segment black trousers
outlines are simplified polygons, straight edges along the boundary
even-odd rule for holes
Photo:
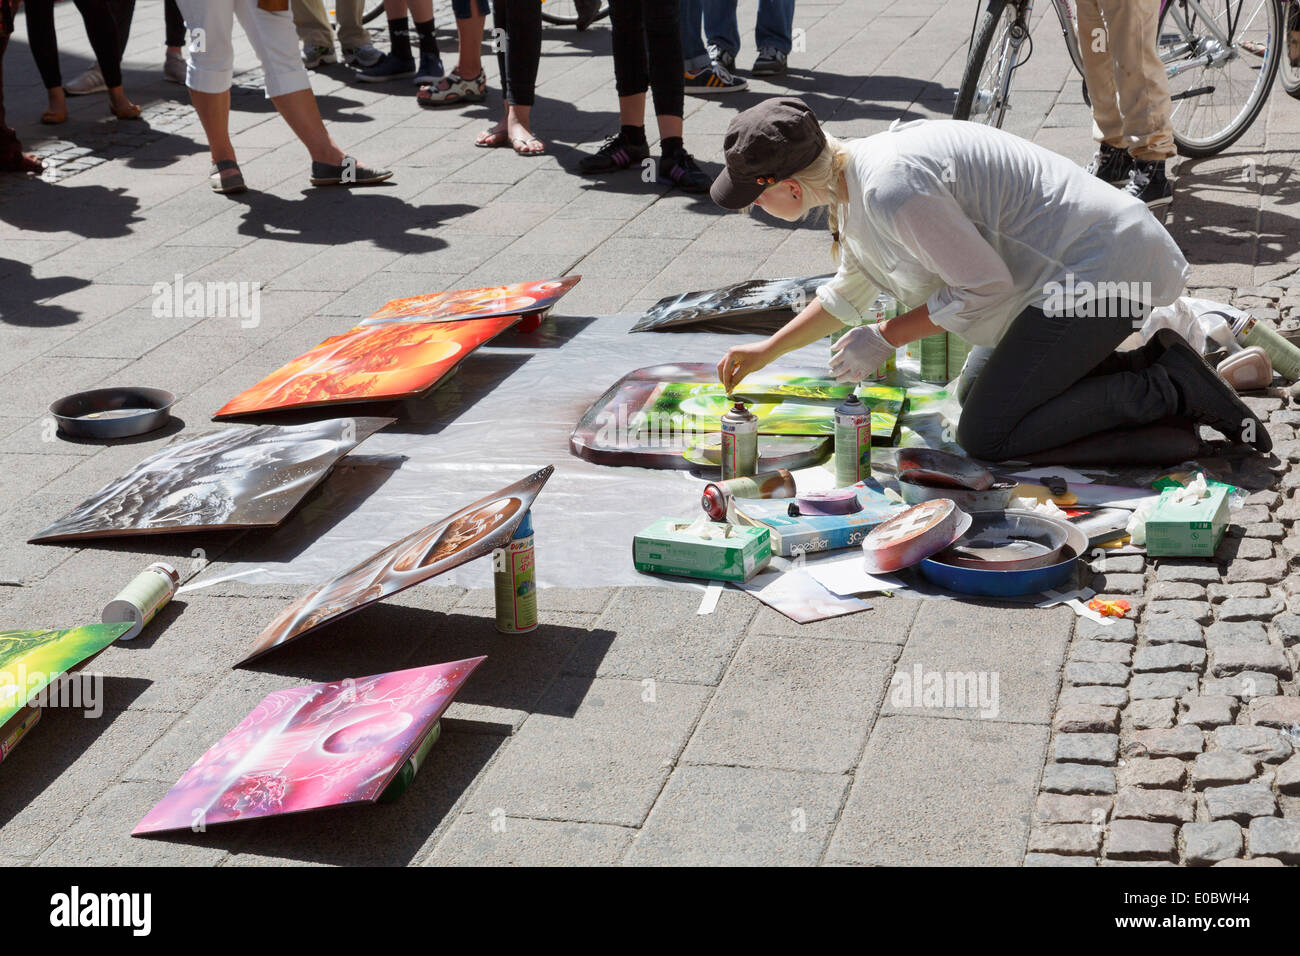
[[[613,53],[617,93],[620,97],[636,95],[652,90],[656,115],[682,117],[684,112],[684,64],[679,17],[679,0],[610,0]]]
[[[996,347],[974,347],[961,374],[957,392],[962,407],[956,440],[968,454],[992,462],[1057,447],[1111,429],[1144,425],[1178,414],[1178,394],[1163,365],[1151,364],[1141,350],[1117,352],[1116,348],[1141,324],[1147,310],[1123,300],[1109,300],[1088,311],[1106,314],[1049,314],[1036,307],[1026,308],[1012,323]]]
[[[498,30],[497,57],[503,95],[507,105],[531,107],[534,103],[536,79],[540,62],[542,30],[541,5],[537,0],[497,0],[494,13],[494,22]]]
[[[119,39],[118,27],[108,0],[73,0],[82,17],[90,42],[103,74],[106,85],[111,88],[122,85],[120,65],[123,41]],[[51,89],[63,86],[59,62],[53,10],[53,0],[26,0],[28,37],[34,59],[46,88]]]
[[[165,44],[169,47],[182,47],[186,45],[186,27],[183,17],[175,0],[164,0],[165,30]]]

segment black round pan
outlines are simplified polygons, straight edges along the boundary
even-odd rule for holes
[[[112,439],[139,435],[161,428],[168,422],[175,396],[166,390],[146,387],[112,387],[79,392],[59,399],[50,405],[49,410],[57,421],[59,431],[68,436],[98,439]]]

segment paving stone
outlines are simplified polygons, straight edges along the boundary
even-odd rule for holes
[[[1077,823],[1035,827],[1031,832],[1028,843],[1028,851],[1035,853],[1055,853],[1067,855],[1097,855],[1100,851],[1101,841],[1104,828],[1088,823]]]
[[[1143,636],[1145,643],[1152,645],[1175,643],[1194,645],[1204,645],[1203,629],[1197,622],[1183,618],[1162,617],[1143,622]]]
[[[1134,725],[1136,729],[1160,729],[1173,727],[1177,700],[1165,698],[1134,700],[1127,711]]]
[[[1261,816],[1251,820],[1248,833],[1250,850],[1253,857],[1273,857],[1289,864],[1300,864],[1300,821]]]
[[[1280,793],[1288,795],[1300,795],[1300,755],[1294,755],[1278,767],[1275,776],[1275,783]]]
[[[1096,574],[1091,581],[1091,587],[1099,593],[1106,593],[1122,595],[1130,595],[1141,594],[1144,589],[1144,575],[1115,573],[1108,570],[1105,574]]]
[[[1258,537],[1230,538],[1225,536],[1221,545],[1221,551],[1224,545],[1229,545],[1231,552],[1225,560],[1241,559],[1248,560],[1260,560],[1274,557],[1273,539]],[[1274,529],[1270,526],[1269,530],[1271,535]],[[1216,552],[1216,560],[1220,556]],[[1209,586],[1212,590],[1216,585]],[[1223,585],[1229,587],[1234,585]]]
[[[1230,598],[1218,606],[1217,614],[1220,621],[1268,621],[1284,610],[1285,604],[1281,599],[1273,597],[1264,598]]]
[[[1231,509],[1230,518],[1237,523],[1243,525],[1270,521],[1271,515],[1270,510],[1262,506],[1249,506],[1238,509]]]
[[[1238,785],[1206,788],[1202,794],[1208,814],[1212,820],[1231,819],[1247,824],[1253,817],[1270,816],[1277,812],[1274,795],[1269,787],[1256,783]]]
[[[1163,645],[1139,647],[1133,657],[1133,669],[1137,672],[1199,671],[1204,666],[1206,654],[1202,648],[1181,644],[1161,644]]]
[[[1206,696],[1232,696],[1244,699],[1249,699],[1259,696],[1273,696],[1279,692],[1279,681],[1274,675],[1255,672],[1244,672],[1236,676],[1228,678],[1207,679],[1202,682],[1201,693]]]
[[[1289,647],[1300,642],[1300,615],[1287,613],[1276,617],[1272,620],[1271,624],[1282,641],[1284,645]]]
[[[1104,824],[1108,817],[1113,801],[1110,796],[1042,793],[1038,797],[1035,807],[1034,820],[1039,823],[1053,824],[1062,823],[1077,823]]]
[[[1069,659],[1073,661],[1128,664],[1132,657],[1133,651],[1132,647],[1123,643],[1088,640],[1082,640],[1073,642],[1069,654]]]
[[[1128,691],[1124,688],[1099,685],[1089,685],[1077,687],[1064,687],[1059,694],[1058,706],[1062,708],[1079,704],[1091,704],[1119,708],[1128,703]]]
[[[1170,789],[1158,789],[1135,787],[1121,788],[1116,795],[1112,817],[1116,820],[1126,818],[1162,822],[1189,822],[1194,818],[1195,804],[1193,795]]]
[[[1106,573],[1135,573],[1140,574],[1145,571],[1146,563],[1145,555],[1105,555],[1102,559]]]
[[[1129,694],[1132,701],[1157,698],[1176,698],[1196,692],[1198,682],[1196,674],[1182,672],[1164,672],[1158,673],[1136,674],[1129,683]]]
[[[1212,563],[1206,562],[1184,563],[1173,563],[1167,560],[1162,560],[1158,566],[1156,580],[1173,582],[1182,581],[1206,584],[1219,582],[1221,578],[1218,568]]]
[[[1249,702],[1248,718],[1253,725],[1285,729],[1300,725],[1300,697],[1282,696],[1257,697]]]
[[[1283,761],[1293,753],[1293,747],[1290,741],[1276,730],[1263,727],[1226,726],[1218,728],[1211,732],[1211,741],[1220,749],[1236,751],[1253,760],[1273,763]]]
[[[1180,831],[1184,841],[1186,863],[1190,865],[1208,865],[1237,857],[1243,850],[1243,838],[1240,826],[1234,822],[1226,821],[1184,824]]]
[[[1069,794],[1113,794],[1116,789],[1114,771],[1107,767],[1083,764],[1065,763],[1055,763],[1047,766],[1043,772],[1042,787],[1046,792]]]
[[[1111,663],[1088,663],[1075,661],[1067,664],[1065,670],[1066,680],[1077,686],[1092,685],[1124,686],[1128,681],[1130,673],[1127,664]]]
[[[1076,637],[1083,639],[1124,643],[1132,643],[1136,636],[1136,624],[1131,620],[1119,620],[1111,619],[1111,623],[1103,625],[1087,618],[1079,618],[1076,623]]]
[[[1058,734],[1055,741],[1054,758],[1057,762],[1070,762],[1107,765],[1114,765],[1117,756],[1119,737],[1113,734],[1082,733],[1084,734]]]
[[[429,856],[422,863],[427,866],[610,866],[620,863],[637,831],[626,827],[523,818],[504,818],[499,815],[466,813],[458,816]]]
[[[1204,749],[1204,738],[1198,727],[1184,725],[1169,729],[1157,729],[1134,731],[1132,743],[1125,745],[1125,756],[1176,757],[1190,758]]]
[[[1265,523],[1247,525],[1244,532],[1248,539],[1266,540],[1271,542],[1283,540],[1287,533],[1286,527],[1281,522],[1269,522]]]
[[[1286,866],[1280,860],[1272,858],[1256,858],[1248,860],[1242,859],[1234,859],[1224,860],[1213,865],[1216,867],[1258,867],[1263,866],[1268,867],[1275,866],[1279,867]]]
[[[1120,786],[1127,787],[1134,786],[1181,789],[1186,776],[1186,765],[1178,758],[1126,758],[1117,769],[1117,776]]]
[[[1229,750],[1216,750],[1197,755],[1192,767],[1192,783],[1194,789],[1201,790],[1208,787],[1227,786],[1250,782],[1256,774],[1256,761],[1238,752]]]
[[[1175,860],[1177,852],[1177,825],[1125,819],[1112,821],[1106,847],[1107,859],[1124,860]]]
[[[1212,584],[1208,586],[1207,590],[1212,603],[1218,603],[1231,598],[1263,598],[1268,597],[1268,586],[1258,582],[1244,582],[1231,584]]]
[[[1235,698],[1227,696],[1199,696],[1183,698],[1180,704],[1181,712],[1178,723],[1195,725],[1204,729],[1208,729],[1233,723],[1238,709],[1238,703]]]
[[[1172,601],[1153,601],[1147,605],[1144,623],[1164,616],[1181,619],[1191,620],[1201,624],[1209,624],[1213,619],[1212,605],[1207,601],[1188,601],[1174,600]]]
[[[1028,853],[1023,862],[1024,867],[1096,866],[1095,858],[1087,856],[1075,856],[1046,853]]]
[[[1205,646],[1211,651],[1226,647],[1268,643],[1267,633],[1263,624],[1258,621],[1249,621],[1227,622],[1219,621],[1205,629]]]
[[[1283,678],[1290,678],[1292,669],[1281,648],[1274,645],[1251,644],[1220,647],[1213,652],[1210,672],[1215,676],[1221,677],[1239,674],[1244,671],[1268,673]]]
[[[1207,595],[1206,587],[1202,584],[1190,582],[1158,582],[1154,586],[1150,596],[1152,600],[1203,600]]]
[[[1254,561],[1250,560],[1235,560],[1229,565],[1225,579],[1229,583],[1254,581],[1269,584],[1280,582],[1287,574],[1287,561],[1278,558]]]
[[[1060,733],[1113,733],[1119,729],[1119,713],[1116,707],[1088,704],[1072,704],[1058,709],[1053,721],[1053,726]]]
[[[1295,563],[1300,557],[1300,534],[1294,534],[1283,539],[1280,543],[1283,553],[1284,559],[1291,563]],[[1297,480],[1300,480],[1300,471],[1290,473],[1297,476]]]

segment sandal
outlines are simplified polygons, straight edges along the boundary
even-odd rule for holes
[[[505,146],[509,139],[507,129],[494,127],[480,133],[475,142],[475,146],[482,148],[497,148]]]
[[[545,153],[545,144],[538,138],[530,135],[529,137],[515,138],[511,138],[511,144],[514,151],[518,155],[531,157],[540,156]],[[528,148],[535,142],[539,148]]]
[[[342,164],[335,165],[322,162],[313,161],[311,167],[311,176],[310,181],[313,186],[343,185],[347,186],[376,184],[387,180],[393,176],[392,171],[373,169],[361,166],[353,157],[345,157]]]
[[[212,164],[209,176],[210,186],[213,192],[225,195],[245,192],[247,188],[236,160],[226,159]],[[222,178],[219,173],[232,169],[236,170],[235,175]]]

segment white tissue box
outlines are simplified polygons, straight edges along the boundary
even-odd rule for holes
[[[768,528],[736,527],[723,522],[700,522],[693,519],[661,518],[634,537],[634,566],[639,571],[725,581],[745,582],[770,563],[772,553]]]

